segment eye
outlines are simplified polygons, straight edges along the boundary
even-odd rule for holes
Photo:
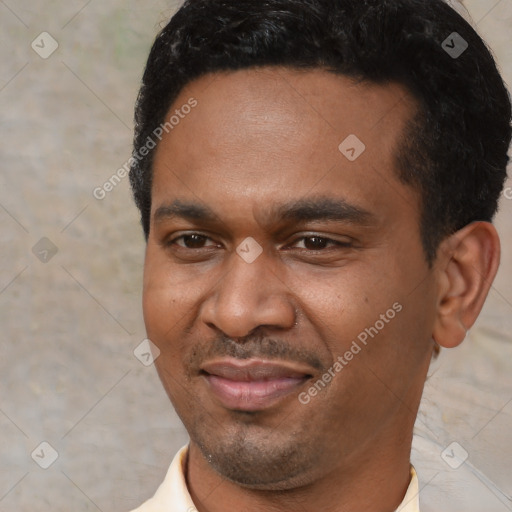
[[[348,248],[352,246],[352,243],[348,242],[343,242],[320,236],[313,235],[309,236],[302,237],[296,240],[293,245],[303,241],[303,248],[310,251],[320,251],[327,248],[332,247],[341,247]]]
[[[189,234],[182,235],[171,240],[168,243],[169,246],[176,245],[181,248],[190,249],[201,249],[207,247],[215,246],[215,243],[209,246],[205,246],[206,242],[211,239],[207,236],[202,234],[196,233],[191,233]],[[178,243],[179,240],[183,243]]]
[[[310,251],[323,251],[327,249],[339,247],[340,248],[350,248],[353,244],[348,241],[344,242],[332,239],[327,237],[315,235],[299,237],[289,246]],[[165,244],[168,246],[174,246],[182,249],[197,250],[218,247],[218,244],[208,236],[200,233],[189,233],[181,235],[170,240]],[[298,246],[299,243],[302,247]]]

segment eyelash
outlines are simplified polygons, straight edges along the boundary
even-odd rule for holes
[[[341,242],[324,236],[314,235],[310,235],[304,236],[298,238],[293,241],[293,245],[299,241],[309,239],[319,239],[335,246],[343,248],[349,248],[353,246],[353,244],[349,242]],[[168,246],[172,246],[177,245],[181,249],[189,250],[191,251],[207,249],[209,247],[194,248],[190,248],[182,246],[176,243],[177,241],[186,237],[196,236],[200,237],[205,240],[212,239],[206,235],[199,233],[188,233],[175,238],[170,240],[165,244]],[[317,250],[302,248],[309,252],[322,252],[327,250],[327,248],[317,249]]]

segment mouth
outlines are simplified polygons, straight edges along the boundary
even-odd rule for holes
[[[206,362],[201,367],[201,374],[207,382],[208,388],[213,395],[225,408],[238,411],[253,412],[269,408],[300,388],[312,375],[310,368],[293,363],[282,361],[254,359],[242,360],[230,358]]]

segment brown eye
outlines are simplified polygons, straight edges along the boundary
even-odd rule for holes
[[[297,240],[295,244],[302,242],[303,246],[302,248],[312,251],[317,251],[325,249],[331,247],[351,247],[351,243],[347,242],[342,242],[330,239],[331,238],[316,236],[306,236],[308,237],[303,237]]]
[[[197,234],[186,234],[188,235],[183,235],[171,241],[171,244],[175,244],[182,247],[189,249],[200,249],[204,247],[206,242],[209,238],[208,236]],[[178,243],[178,240],[182,241],[182,243]]]
[[[329,241],[328,239],[319,237],[305,237],[304,240],[304,245],[306,249],[313,250],[318,250],[323,249],[328,245]]]

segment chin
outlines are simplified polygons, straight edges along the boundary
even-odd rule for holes
[[[259,436],[254,433],[240,431],[235,434],[231,433],[222,439],[213,439],[209,436],[199,442],[196,437],[195,441],[205,459],[216,473],[239,486],[249,489],[265,491],[284,491],[306,485],[313,480],[309,470],[317,466],[319,454],[313,449],[314,443],[307,443],[303,440],[300,444],[289,438],[285,441],[278,439],[269,439],[268,432]]]

